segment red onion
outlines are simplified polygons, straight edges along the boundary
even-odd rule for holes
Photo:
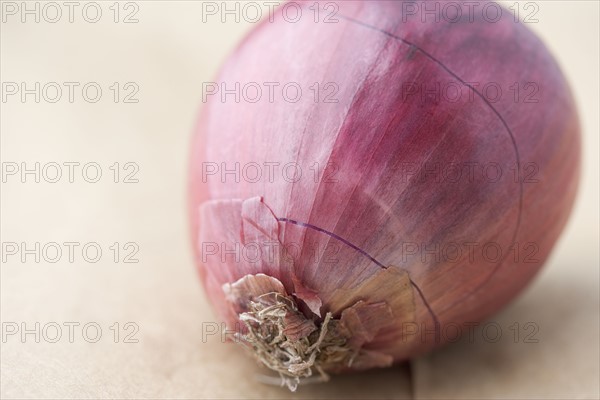
[[[194,245],[201,278],[219,317],[240,334],[235,337],[265,365],[277,372],[292,390],[302,378],[350,370],[385,366],[418,355],[450,340],[456,330],[492,315],[524,288],[548,256],[569,215],[578,182],[580,142],[578,121],[572,96],[559,67],[538,38],[505,9],[486,3],[438,3],[434,15],[424,13],[425,2],[348,1],[322,4],[316,23],[313,2],[302,3],[302,18],[293,23],[276,11],[249,35],[224,65],[216,83],[204,84],[205,103],[192,147],[191,214]]]

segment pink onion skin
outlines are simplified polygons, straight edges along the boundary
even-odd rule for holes
[[[199,205],[210,200],[245,199],[260,196],[276,217],[300,221],[331,232],[363,250],[383,265],[406,271],[423,296],[415,291],[415,324],[434,330],[432,311],[443,328],[481,321],[503,307],[525,287],[546,260],[566,222],[575,198],[579,176],[580,136],[576,109],[568,86],[556,62],[536,36],[505,9],[501,20],[491,24],[475,12],[475,22],[422,22],[419,17],[403,20],[400,2],[372,1],[339,1],[338,24],[315,23],[311,17],[289,24],[276,12],[274,22],[265,21],[253,30],[226,62],[216,82],[238,82],[298,82],[304,90],[315,83],[336,82],[339,86],[338,103],[315,103],[311,92],[296,103],[281,101],[237,102],[213,96],[202,109],[192,146],[190,185],[192,236],[198,267],[207,293],[220,318],[232,324],[232,317],[227,313],[222,286],[245,275],[227,262],[220,266],[232,274],[216,271],[201,261]],[[329,293],[340,285],[339,276],[358,280],[374,274],[382,268],[343,243],[337,259],[364,259],[346,271],[342,265],[308,261],[314,242],[335,243],[335,238],[282,221],[280,228],[284,243],[300,243],[306,250],[296,261],[293,272],[305,286],[319,293]],[[337,182],[316,182],[312,178],[290,183],[276,175],[275,182],[222,181],[216,177],[203,182],[203,162],[229,165],[270,162],[297,162],[306,175],[314,163],[335,165]],[[423,166],[426,161],[447,165],[454,163],[500,164],[504,176],[497,182],[481,178],[457,182],[407,179],[400,169],[403,162]],[[414,81],[425,84],[457,82],[498,83],[505,95],[492,104],[473,91],[471,101],[464,90],[459,101],[426,101],[418,96],[402,99],[402,84]],[[408,241],[430,249],[453,242],[497,243],[507,256],[492,264],[476,250],[473,261],[463,256],[459,262],[448,262],[403,255],[402,248]],[[395,362],[419,355],[452,339],[443,334],[436,340],[432,334],[403,343],[399,326],[379,332],[369,347],[393,356]],[[517,81],[522,89],[528,81],[537,84],[537,103],[517,102],[508,88]],[[289,269],[267,272],[281,281],[291,294],[294,287]],[[535,182],[525,182],[524,164],[536,165]],[[533,262],[526,257],[528,242],[538,247]],[[514,182],[513,166],[521,165],[520,182]],[[510,246],[516,242],[521,251],[516,260]]]

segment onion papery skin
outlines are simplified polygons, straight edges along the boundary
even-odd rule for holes
[[[321,319],[327,311],[342,313],[332,294],[341,287],[350,291],[385,269],[407,273],[414,309],[409,319],[394,313],[394,324],[378,330],[365,348],[391,356],[394,362],[414,357],[449,341],[445,327],[480,322],[502,308],[528,284],[547,258],[567,220],[575,198],[579,175],[580,137],[576,109],[566,79],[542,42],[505,8],[501,19],[493,24],[475,12],[473,22],[465,11],[460,22],[407,17],[402,2],[378,1],[338,1],[337,23],[316,23],[311,16],[289,24],[275,11],[273,22],[263,21],[252,31],[228,59],[215,81],[233,87],[234,83],[295,82],[305,91],[298,102],[262,99],[255,103],[213,96],[203,105],[192,144],[190,187],[191,230],[198,268],[206,291],[220,318],[231,325],[238,323],[222,289],[249,274],[263,273],[280,281],[290,295],[304,286],[322,298]],[[203,240],[237,240],[247,199],[255,199],[249,207],[272,213],[271,229],[283,245],[292,244],[300,249],[293,263],[248,265],[230,260],[206,262],[201,251]],[[476,173],[472,179],[446,180],[435,171],[436,162],[442,170],[450,165],[494,166],[503,172],[498,180]],[[263,167],[263,178],[256,182],[218,174],[206,176],[206,163],[231,168],[256,163]],[[463,86],[459,101],[418,94],[407,95],[407,84],[448,87],[455,83]],[[337,84],[336,103],[316,102],[310,87],[316,82]],[[399,293],[389,290],[360,294],[365,303],[393,298]],[[491,81],[502,88],[503,96],[492,101],[478,90]],[[287,163],[294,163],[304,176],[293,183],[280,170]],[[533,82],[537,92],[526,102],[523,91],[516,100],[510,86],[522,88]],[[447,261],[443,253],[450,243],[458,243],[463,250],[458,260]],[[499,260],[481,250],[488,242],[503,251]],[[265,162],[280,166],[272,179],[265,179]],[[406,323],[415,324],[419,332],[406,339]],[[331,250],[336,262],[328,262],[326,257],[314,257],[315,251],[320,255]],[[234,229],[230,236],[214,227]],[[469,251],[465,243],[474,243],[477,250]]]

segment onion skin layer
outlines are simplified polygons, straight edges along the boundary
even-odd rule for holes
[[[420,331],[408,340],[402,334],[402,316],[394,326],[379,331],[367,347],[392,356],[395,362],[424,353],[452,339],[442,333],[447,325],[479,322],[507,304],[527,285],[545,261],[565,224],[575,198],[579,173],[580,144],[579,125],[573,98],[558,65],[538,38],[505,9],[501,20],[492,24],[475,12],[475,21],[450,22],[403,18],[401,2],[373,1],[339,1],[338,23],[315,23],[311,16],[289,24],[276,12],[274,22],[264,21],[252,31],[225,63],[217,80],[233,87],[234,82],[297,82],[306,92],[297,103],[282,101],[237,102],[213,96],[202,109],[192,145],[190,185],[192,235],[197,263],[206,291],[220,318],[231,324],[237,322],[228,309],[222,286],[244,277],[244,268],[229,262],[209,265],[202,260],[200,205],[208,201],[261,198],[276,218],[285,218],[325,230],[336,237],[280,219],[278,234],[283,243],[298,243],[303,250],[291,266],[246,273],[262,272],[281,281],[290,294],[296,290],[294,278],[323,297],[342,286],[367,279],[385,267],[408,272],[414,294],[414,315],[410,320]],[[290,183],[277,174],[273,182],[206,178],[202,167],[205,162],[228,165],[271,162],[296,163],[307,178]],[[435,172],[408,179],[402,168],[416,165],[422,174],[427,164],[445,166],[452,164],[499,165],[503,176],[497,181],[477,175],[473,179],[443,180]],[[438,254],[450,243],[498,244],[504,254],[498,262],[490,262],[480,249],[462,254],[458,261],[436,260],[426,249]],[[458,102],[419,94],[407,96],[406,82],[447,87],[455,81],[465,86]],[[338,84],[337,103],[316,102],[308,88],[316,82]],[[335,245],[336,264],[311,259],[315,243]],[[525,102],[523,92],[517,102],[510,88],[516,82],[521,89],[532,81],[538,89],[532,102]],[[502,87],[503,95],[493,102],[476,90],[491,81]],[[324,168],[315,183],[310,167],[316,163]],[[374,262],[344,243],[351,243],[378,262]],[[419,246],[417,255],[407,251],[407,242]],[[323,312],[334,308],[324,300]],[[395,292],[379,294],[392,298]],[[335,177],[335,183],[323,177]]]

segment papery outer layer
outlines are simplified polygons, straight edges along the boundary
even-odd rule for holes
[[[349,278],[338,281],[338,288],[329,293],[304,287],[296,280],[284,286],[280,282],[280,277],[292,276],[304,267],[296,263],[293,256],[287,253],[285,247],[279,238],[280,228],[284,223],[278,221],[260,198],[256,197],[243,201],[207,201],[201,207],[203,222],[199,241],[208,249],[215,243],[231,251],[226,256],[223,252],[205,251],[203,257],[206,268],[206,284],[211,296],[225,296],[226,301],[217,303],[219,312],[232,327],[238,325],[238,315],[245,311],[249,300],[260,295],[272,292],[288,295],[299,291],[311,293],[322,306],[322,310],[316,310],[321,316],[330,311],[336,318],[348,321],[347,326],[354,334],[351,342],[356,348],[377,349],[387,349],[375,340],[375,334],[393,334],[396,340],[402,332],[403,324],[415,322],[415,307],[413,291],[407,273],[394,267],[383,269],[372,263],[367,264],[372,273],[364,280],[360,271],[342,263],[339,267]],[[403,345],[408,349],[415,338],[410,336],[403,339]],[[328,242],[329,237],[323,234],[317,239],[324,244]],[[341,252],[358,253],[352,249],[345,249]],[[260,253],[249,255],[257,248],[261,249]]]

